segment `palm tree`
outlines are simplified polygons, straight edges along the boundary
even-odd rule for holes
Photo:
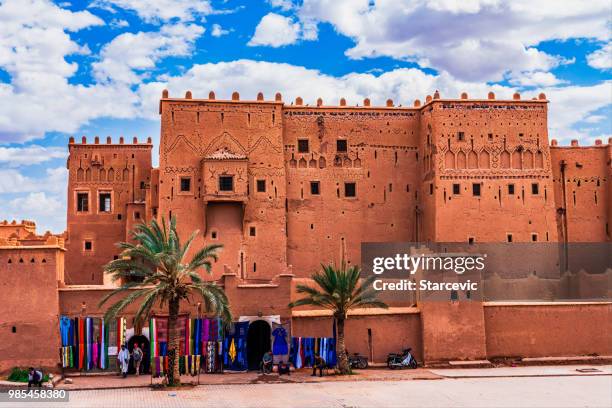
[[[306,296],[289,304],[290,308],[307,305],[316,306],[331,310],[337,323],[337,342],[338,368],[341,374],[351,373],[345,343],[344,325],[350,309],[363,307],[389,308],[387,304],[377,299],[377,294],[371,285],[376,276],[371,276],[360,283],[360,270],[358,266],[352,266],[348,268],[343,260],[341,268],[337,269],[334,265],[322,265],[322,270],[312,275],[313,281],[317,284],[318,288],[306,285],[296,285],[297,292]]]
[[[112,261],[105,266],[105,272],[112,275],[113,281],[121,280],[121,285],[103,298],[98,305],[101,306],[114,296],[120,294],[126,295],[107,309],[104,318],[106,322],[113,320],[128,306],[138,301],[140,305],[134,317],[134,323],[139,324],[149,317],[154,306],[168,307],[168,324],[169,330],[168,353],[168,385],[180,385],[180,380],[178,360],[179,348],[179,330],[177,323],[181,301],[189,301],[191,296],[198,295],[202,298],[206,312],[221,317],[227,325],[231,322],[231,314],[227,297],[222,288],[213,283],[204,281],[198,272],[202,268],[210,275],[212,263],[217,260],[217,252],[222,245],[211,245],[205,246],[196,252],[189,262],[184,259],[198,231],[194,232],[183,246],[176,229],[176,218],[171,218],[169,227],[162,216],[161,225],[154,219],[149,225],[143,223],[135,226],[131,233],[134,243],[120,242],[117,246],[123,250],[118,259]]]

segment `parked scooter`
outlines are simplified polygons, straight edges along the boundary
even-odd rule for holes
[[[368,361],[366,357],[362,356],[357,353],[352,354],[354,355],[349,355],[349,363],[351,368],[364,369],[368,368]]]
[[[411,352],[412,348],[406,348],[402,354],[392,353],[389,354],[387,360],[387,366],[391,369],[402,369],[407,368],[416,369],[418,365],[416,359],[412,356]]]

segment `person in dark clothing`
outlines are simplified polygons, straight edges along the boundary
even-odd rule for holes
[[[322,377],[323,375],[323,368],[325,368],[326,364],[325,360],[317,353],[316,352],[314,359],[313,368],[313,372],[311,376],[316,376],[316,370],[319,369],[319,376]]]
[[[35,386],[41,387],[42,385],[43,379],[43,375],[41,371],[40,370],[36,370],[32,367],[29,368],[28,379],[28,388],[30,388],[34,385]]]
[[[290,374],[290,366],[288,363],[281,361],[278,365],[278,372],[279,376],[283,374],[291,375]]]
[[[267,374],[272,372],[273,366],[273,355],[271,351],[267,351],[263,356],[262,361],[260,365],[261,370],[263,374]]]

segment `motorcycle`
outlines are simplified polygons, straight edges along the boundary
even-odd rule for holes
[[[364,369],[368,368],[368,361],[366,357],[362,356],[357,353],[352,354],[354,355],[349,355],[349,363],[351,368]]]
[[[388,368],[393,369],[402,369],[407,368],[416,369],[418,365],[416,359],[412,356],[411,352],[412,348],[408,348],[403,350],[402,354],[390,353],[387,358],[387,364]]]

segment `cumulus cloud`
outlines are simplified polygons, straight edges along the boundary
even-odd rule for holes
[[[340,33],[353,39],[356,45],[345,52],[350,58],[386,56],[416,62],[422,66],[451,73],[454,77],[470,81],[500,81],[509,72],[546,71],[568,61],[541,51],[535,47],[542,41],[575,38],[593,38],[606,41],[609,36],[608,19],[610,3],[606,0],[589,1],[589,8],[580,0],[566,0],[560,8],[558,1],[548,0],[535,2],[528,0],[471,0],[458,2],[453,0],[419,1],[400,0],[371,2],[367,0],[304,0],[295,13],[301,22],[310,24],[329,23]]]
[[[598,50],[588,55],[587,54],[587,59],[588,65],[594,68],[604,70],[608,70],[612,69],[612,42],[608,42],[608,43]]]
[[[221,36],[229,34],[230,30],[227,30],[223,29],[221,25],[217,24],[213,24],[212,27],[211,31],[211,35],[214,37],[221,37]]]
[[[549,72],[536,71],[534,72],[528,72],[514,73],[514,76],[509,79],[509,82],[513,85],[523,87],[545,87],[559,85],[567,82],[556,77],[553,73]]]
[[[33,192],[17,197],[8,199],[0,196],[0,208],[2,208],[2,218],[12,220],[17,220],[26,219],[35,221],[37,224],[37,232],[51,231],[55,233],[62,233],[66,228],[66,204],[65,199],[58,195],[54,195],[43,192]]]
[[[275,13],[267,13],[261,20],[257,26],[254,34],[248,43],[249,46],[264,46],[279,47],[292,44],[298,40],[301,30],[301,26],[290,17],[286,17]]]
[[[204,27],[194,24],[163,25],[159,31],[131,33],[123,33],[104,46],[101,52],[101,61],[93,64],[94,75],[98,81],[105,82],[111,81],[129,84],[141,82],[143,72],[154,69],[157,62],[163,58],[171,56],[187,56],[192,52],[194,43],[204,32]]]
[[[193,21],[199,18],[203,18],[213,12],[213,8],[208,0],[96,0],[89,6],[92,8],[102,8],[108,10],[113,10],[116,8],[133,11],[142,19],[147,22],[156,23],[175,19],[181,21]]]
[[[47,147],[36,145],[28,145],[30,146],[18,147],[4,147],[0,146],[0,166],[16,167],[39,164],[58,158],[67,158],[68,153],[65,147]]]

